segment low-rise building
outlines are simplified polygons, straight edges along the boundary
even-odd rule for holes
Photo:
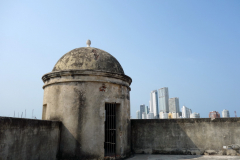
[[[190,113],[190,118],[200,118],[200,114],[195,112],[191,114]]]
[[[164,112],[160,112],[159,115],[160,115],[160,119],[168,119],[168,113]]]
[[[154,114],[151,112],[147,114],[147,119],[154,119]]]
[[[209,113],[209,118],[220,118],[220,116],[219,112],[215,111],[213,111]]]
[[[142,115],[142,119],[147,119],[147,115],[146,112],[143,112]]]

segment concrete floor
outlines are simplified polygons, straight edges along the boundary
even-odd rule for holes
[[[132,157],[127,159],[128,160],[240,160],[240,156],[219,156],[211,155],[213,156],[199,155],[158,155],[138,154],[134,154],[136,155]]]

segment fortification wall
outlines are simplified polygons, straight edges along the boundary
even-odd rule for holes
[[[234,144],[240,144],[240,118],[217,118],[213,120],[209,118],[198,118],[196,119],[147,119],[131,120],[131,132],[132,148],[133,152],[138,153],[166,154],[203,154],[207,150],[214,150],[217,152],[221,152],[222,148],[227,145]]]
[[[60,129],[61,122],[55,121],[38,120],[30,119],[15,118],[5,117],[0,117],[0,160],[28,160],[32,159],[45,160],[49,159],[53,160],[57,158],[56,157],[59,145]]]

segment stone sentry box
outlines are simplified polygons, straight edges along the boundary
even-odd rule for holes
[[[126,157],[130,152],[130,90],[131,78],[125,75],[120,63],[110,54],[102,50],[96,48],[90,47],[90,41],[87,41],[88,47],[83,47],[75,49],[65,54],[56,64],[51,72],[43,76],[44,86],[43,110],[42,117],[45,120],[57,120],[62,122],[60,146],[58,158],[63,159],[104,159],[105,153],[104,145],[105,139],[105,104],[116,104],[116,148],[114,156]]]

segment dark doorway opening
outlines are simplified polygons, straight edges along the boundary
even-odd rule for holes
[[[108,156],[112,157],[116,157],[116,103],[106,103],[105,106],[105,140],[104,145],[105,157]]]

